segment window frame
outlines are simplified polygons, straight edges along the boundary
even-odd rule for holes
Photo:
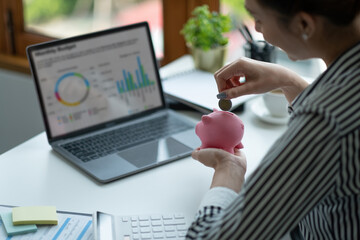
[[[0,34],[0,68],[3,68],[26,73],[30,73],[29,65],[26,56],[26,46],[39,43],[46,41],[55,40],[53,38],[25,31],[24,25],[23,4],[23,0],[2,0],[0,3],[0,32],[4,34]],[[180,31],[186,21],[191,15],[192,10],[197,6],[205,4],[209,5],[210,10],[215,11],[219,11],[220,7],[220,0],[183,0],[179,1],[173,0],[162,0],[163,4],[164,41],[164,57],[161,59],[160,64],[162,66],[180,57],[188,52],[184,39],[180,34]]]

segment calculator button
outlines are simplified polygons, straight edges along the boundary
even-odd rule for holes
[[[174,222],[173,223],[176,225],[181,225],[185,224],[185,221],[184,220],[176,219],[172,221]]]
[[[168,232],[172,232],[176,230],[177,229],[173,226],[165,226],[165,231]]]
[[[152,217],[151,215],[151,220],[161,220],[161,218],[162,220],[161,215],[153,215]]]
[[[162,233],[154,233],[154,235],[153,235],[155,239],[163,239],[164,238],[164,234]]]
[[[158,220],[154,221],[151,222],[152,226],[161,226],[162,224],[162,222],[160,221],[156,221]]]
[[[150,226],[150,222],[148,221],[140,221],[139,223],[140,227],[146,227]]]
[[[169,214],[165,214],[167,215],[163,215],[163,218],[164,220],[173,219],[173,216]]]
[[[151,234],[141,234],[141,239],[151,239],[152,238]]]
[[[149,220],[149,216],[139,216],[139,219],[140,221],[144,221]]]
[[[164,220],[164,224],[165,226],[170,225],[175,225],[175,221],[172,219],[168,220]]]
[[[180,231],[187,230],[187,227],[184,225],[177,225],[177,230]]]
[[[154,232],[162,232],[163,230],[163,228],[161,227],[153,227],[152,230]]]
[[[140,232],[143,233],[150,233],[151,231],[152,230],[148,227],[144,227],[140,229]]]
[[[185,219],[184,214],[179,213],[174,215],[175,219],[184,219],[184,217]]]
[[[166,237],[169,238],[176,238],[176,234],[172,232],[168,232],[167,234],[166,232]]]

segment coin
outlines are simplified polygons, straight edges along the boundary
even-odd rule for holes
[[[232,104],[231,100],[221,99],[220,99],[218,104],[221,110],[225,111],[229,111],[231,109],[232,105]]]

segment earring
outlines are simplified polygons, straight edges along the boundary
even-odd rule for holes
[[[306,41],[308,40],[309,36],[305,33],[303,33],[302,36],[303,40]]]

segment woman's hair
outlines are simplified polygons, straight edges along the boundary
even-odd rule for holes
[[[281,14],[284,20],[288,19],[296,13],[301,11],[325,17],[329,20],[334,24],[339,25],[348,25],[353,21],[360,10],[360,0],[257,0],[260,4],[264,6],[272,9],[276,11]]]

